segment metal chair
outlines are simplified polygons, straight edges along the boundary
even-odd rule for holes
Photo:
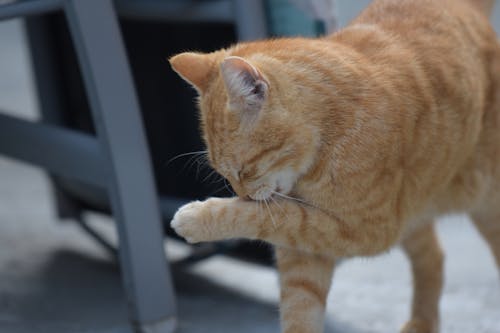
[[[97,133],[96,137],[46,123],[33,123],[0,114],[0,153],[45,168],[50,172],[106,188],[117,223],[119,238],[119,255],[125,291],[130,310],[130,318],[133,328],[138,332],[172,332],[175,326],[176,308],[170,273],[165,257],[159,208],[137,100],[113,4],[110,0],[33,0],[29,1],[11,1],[0,5],[0,19],[5,19],[45,14],[56,11],[63,11],[67,20],[77,54]],[[45,97],[42,107],[59,107]],[[49,95],[51,87],[39,87]]]

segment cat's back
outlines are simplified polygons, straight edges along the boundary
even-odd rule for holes
[[[500,50],[496,36],[486,16],[475,7],[474,0],[375,0],[366,10],[347,27],[329,38],[355,50],[365,57],[375,74],[371,82],[392,99],[393,109],[379,111],[385,116],[397,118],[394,142],[400,145],[399,162],[395,163],[404,175],[401,193],[410,202],[426,202],[442,193],[450,194],[449,188],[457,196],[466,191],[475,192],[474,188],[464,188],[463,183],[477,183],[474,179],[483,165],[494,164],[493,158],[498,151],[500,135],[494,133],[499,131],[499,68]],[[457,198],[456,203],[470,201],[470,197]]]
[[[423,37],[435,38],[439,36],[444,40],[452,40],[456,38],[470,38],[474,34],[489,34],[491,30],[488,18],[489,13],[481,11],[478,4],[485,1],[478,0],[375,0],[348,25],[365,24],[375,24],[387,31],[407,37],[407,41],[412,41],[411,37],[419,39]]]
[[[497,38],[485,14],[480,12],[474,4],[477,0],[375,0],[343,31],[334,38],[350,45],[373,60],[382,64],[408,64],[417,63],[418,67],[434,89],[440,88],[442,97],[443,89],[473,80],[470,84],[482,91],[482,84],[487,83],[492,57],[498,55]]]

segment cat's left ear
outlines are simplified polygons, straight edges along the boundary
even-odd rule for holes
[[[269,84],[257,68],[241,57],[231,56],[224,59],[221,64],[221,72],[227,91],[230,105],[238,109],[249,111],[259,111],[267,98],[269,89]]]
[[[216,69],[213,57],[213,54],[207,54],[190,52],[186,52],[174,56],[169,59],[169,61],[174,71],[178,73],[182,78],[193,86],[200,95],[205,92],[209,84],[210,72],[214,69]]]

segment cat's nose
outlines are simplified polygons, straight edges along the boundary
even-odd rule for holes
[[[230,181],[231,186],[238,196],[238,197],[243,198],[249,197],[248,196],[248,191],[241,185],[238,182],[234,181]]]

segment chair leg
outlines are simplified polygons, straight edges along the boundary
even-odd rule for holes
[[[126,295],[129,303],[131,320],[137,332],[148,332],[163,333],[172,332],[175,327],[175,301],[169,269],[165,256],[159,208],[139,107],[117,20],[111,0],[66,0],[64,9],[77,53],[98,136],[110,166],[107,186],[118,230],[120,243],[119,248],[120,260]]]

